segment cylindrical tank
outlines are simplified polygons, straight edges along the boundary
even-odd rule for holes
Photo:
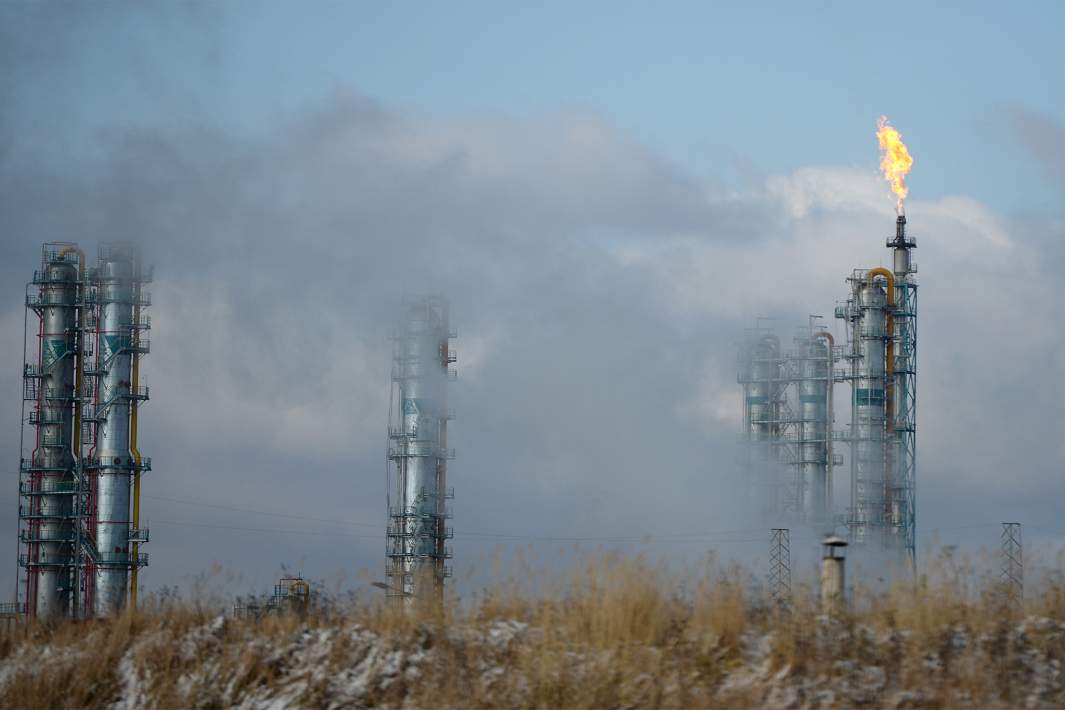
[[[804,357],[801,363],[801,377],[799,385],[800,422],[799,463],[804,496],[803,507],[808,520],[818,522],[826,519],[828,500],[828,417],[829,351],[826,343],[816,337],[803,342]]]
[[[74,457],[72,452],[73,432],[74,368],[75,364],[77,271],[73,264],[59,257],[47,263],[39,281],[42,327],[40,342],[40,384],[38,392],[38,438],[32,466],[31,489],[44,494],[33,496],[37,502],[29,532],[31,546],[37,543],[36,569],[30,568],[30,574],[36,574],[36,616],[43,618],[66,615],[69,605],[72,566],[74,562],[73,544],[72,497]]]
[[[448,331],[446,305],[442,309],[428,297],[408,304],[398,343],[399,404],[401,416],[396,463],[402,510],[392,523],[402,528],[392,539],[404,546],[401,554],[392,556],[402,564],[401,591],[407,603],[417,603],[436,598],[442,590],[443,573],[447,443],[446,428],[447,419]]]
[[[104,253],[95,273],[99,311],[99,335],[96,351],[98,379],[96,405],[97,430],[95,458],[97,462],[95,543],[100,559],[95,575],[94,609],[97,616],[106,616],[122,608],[125,602],[130,561],[129,553],[131,472],[133,464],[129,445],[131,361],[131,326],[134,294],[132,252],[117,249]]]
[[[853,322],[856,331],[854,338],[859,350],[858,375],[854,390],[855,454],[855,506],[853,528],[855,542],[864,542],[874,527],[882,534],[886,508],[885,450],[886,320],[886,294],[880,284],[862,279],[856,282],[856,300],[861,314]]]
[[[893,270],[897,280],[906,276],[910,270],[910,251],[906,248],[897,248],[893,250]]]

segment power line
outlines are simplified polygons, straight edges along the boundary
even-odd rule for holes
[[[639,542],[651,540],[660,542],[668,538],[672,541],[681,542],[686,540],[676,538],[693,538],[690,542],[697,542],[709,535],[722,535],[760,532],[759,528],[738,529],[675,533],[590,536],[540,536],[498,532],[464,531],[458,535],[465,538],[479,537],[501,539],[530,540],[552,542]],[[269,511],[160,496],[145,495],[146,498],[205,508],[277,517],[360,527],[380,528],[382,524],[325,518]],[[171,520],[169,524],[186,524]],[[250,529],[235,526],[233,529]]]
[[[337,537],[353,537],[367,539],[380,539],[382,535],[364,535],[348,532],[315,531],[297,530],[278,528],[256,528],[184,521],[162,520],[156,520],[151,522],[153,526],[158,524],[188,527],[199,527],[265,533],[289,534]]]
[[[955,526],[932,528],[926,529],[919,531],[923,534],[942,532],[961,530],[973,529],[997,526],[1000,524],[996,522],[989,523],[972,524]]]
[[[660,541],[679,542],[698,542],[709,536],[749,533],[759,532],[759,529],[712,530],[697,532],[656,534],[650,533],[626,535],[580,536],[546,536],[488,532],[466,531],[457,534],[463,537],[509,538],[523,540],[531,540],[557,542],[587,541],[626,542]]]
[[[151,496],[147,495],[141,497],[156,500],[166,500],[170,502],[177,502],[184,506],[195,506],[199,508],[212,508],[216,510],[226,510],[241,513],[251,513],[257,515],[271,515],[275,517],[287,517],[299,521],[312,521],[316,523],[331,523],[339,525],[351,525],[359,527],[376,528],[381,526],[377,523],[357,523],[353,521],[338,521],[338,519],[327,517],[315,517],[308,515],[296,515],[292,513],[279,513],[263,510],[257,510],[250,508],[239,508],[232,506],[224,506],[209,502],[202,502],[198,500],[182,500],[178,498],[168,498],[164,496]]]
[[[688,543],[717,544],[762,542],[756,538],[741,538],[717,539],[710,537],[704,537],[700,539],[657,539],[651,536],[641,538],[629,537],[549,537],[506,535],[499,535],[490,539],[486,533],[481,533],[470,542],[488,542],[494,539],[519,542],[594,542],[645,543],[649,544],[662,543]],[[262,528],[171,520],[155,520],[152,524],[171,525],[185,527],[197,527],[274,534],[286,534],[337,537],[351,537],[363,539],[381,539],[383,535],[366,535],[342,531],[316,531],[279,528]],[[457,534],[456,538],[465,539],[467,534]],[[813,540],[817,538],[799,538],[803,540]]]
[[[667,543],[702,543],[706,544],[753,543],[763,541],[758,538],[727,539],[716,536],[745,534],[761,532],[761,528],[744,528],[738,529],[652,534],[561,536],[528,535],[502,532],[470,531],[457,532],[455,537],[470,542],[507,541],[522,542],[585,542],[662,544]],[[144,495],[145,498],[204,508],[290,519],[378,529],[384,526],[380,523],[371,523],[285,513],[162,496]],[[257,528],[177,521],[156,521],[163,524],[285,534],[328,536],[338,536],[335,532],[292,530],[277,528]],[[924,529],[921,533],[926,534],[998,526],[999,523],[990,522]],[[344,531],[345,536],[368,539],[379,539],[379,535],[361,535]],[[796,541],[803,541],[807,538],[792,538]]]

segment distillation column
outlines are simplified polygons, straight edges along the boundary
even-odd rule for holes
[[[445,542],[452,534],[445,521],[451,516],[444,502],[454,496],[446,485],[447,461],[452,455],[447,445],[447,385],[450,375],[449,365],[455,359],[449,347],[450,333],[447,302],[440,297],[421,297],[405,303],[404,320],[394,340],[393,386],[393,405],[397,410],[389,426],[390,445],[389,518],[387,549],[390,595],[402,600],[405,606],[442,602],[444,581],[451,571],[444,563],[452,555]]]
[[[27,571],[25,598],[27,613],[42,618],[61,616],[69,613],[75,577],[74,495],[75,491],[74,412],[78,396],[75,385],[75,361],[79,344],[77,339],[80,290],[77,267],[71,258],[76,250],[45,244],[41,270],[35,273],[33,284],[38,292],[27,297],[27,304],[39,317],[37,365],[25,364],[24,400],[35,402],[28,421],[36,428],[35,447],[28,461],[23,458],[20,475],[20,537],[25,550],[18,560]]]
[[[831,464],[830,442],[831,334],[819,333],[814,336],[800,341],[800,350],[802,355],[799,388],[800,419],[798,460],[803,493],[802,510],[807,521],[818,523],[827,521],[830,516],[829,468]]]
[[[98,264],[92,276],[97,313],[96,322],[95,364],[91,372],[96,381],[93,404],[89,405],[90,416],[86,417],[95,429],[92,450],[85,465],[91,471],[93,512],[92,523],[96,552],[91,608],[97,616],[108,616],[125,605],[131,567],[143,564],[144,556],[132,557],[129,544],[140,534],[131,527],[131,481],[138,467],[130,448],[130,423],[131,401],[146,398],[146,391],[132,385],[132,360],[134,353],[147,353],[147,344],[138,336],[140,324],[133,321],[134,307],[142,304],[140,263],[135,251],[130,245],[101,246]]]
[[[747,440],[748,474],[758,497],[758,504],[763,517],[775,516],[779,509],[779,490],[778,471],[774,464],[778,442],[779,422],[778,392],[780,376],[780,343],[776,336],[765,334],[747,347],[740,378],[745,390],[745,431]]]
[[[884,288],[861,273],[857,273],[851,278],[854,309],[850,320],[852,344],[856,351],[856,376],[853,381],[852,422],[852,505],[851,528],[852,540],[858,544],[868,542],[874,530],[883,536],[887,503],[885,416],[886,381],[887,299]]]

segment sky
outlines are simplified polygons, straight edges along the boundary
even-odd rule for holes
[[[142,367],[152,398],[141,414],[141,449],[153,459],[142,508],[152,530],[145,590],[215,584],[232,591],[264,591],[284,567],[346,590],[383,576],[385,444],[392,326],[404,293],[446,293],[459,336],[452,426],[456,589],[472,588],[495,559],[603,547],[697,561],[709,550],[759,566],[768,534],[744,512],[734,464],[741,403],[735,370],[736,344],[756,317],[772,317],[785,334],[812,314],[830,316],[851,269],[886,264],[895,202],[877,172],[876,119],[888,114],[915,156],[907,208],[919,268],[918,543],[994,548],[1000,520],[1023,521],[1029,545],[1050,555],[1062,541],[1064,339],[1058,297],[1065,258],[1065,100],[1060,89],[1060,3],[966,3],[755,3],[728,7],[702,3],[540,3],[520,8],[490,3],[234,3],[4,3],[0,8],[0,354],[11,366],[0,370],[0,446],[10,465],[0,504],[10,524],[0,589],[14,588],[23,290],[45,241],[135,240],[154,265],[152,353]],[[816,540],[797,534],[795,547],[814,548]]]

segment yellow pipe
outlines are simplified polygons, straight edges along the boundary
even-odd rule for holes
[[[138,409],[139,401],[136,396],[136,389],[139,384],[139,329],[140,307],[139,303],[135,303],[133,311],[134,335],[134,351],[132,355],[131,391],[134,396],[131,400],[130,425],[130,449],[134,464],[132,526],[139,536],[140,524],[140,501],[141,455],[138,448],[137,438],[138,430]],[[135,610],[137,603],[138,569],[139,542],[135,540],[132,544],[132,563],[130,579],[130,610]],[[139,302],[139,287],[135,301]]]
[[[894,430],[894,350],[893,343],[895,334],[894,329],[894,317],[895,295],[894,274],[886,268],[878,267],[869,270],[867,274],[868,285],[873,285],[876,276],[883,276],[886,282],[887,300],[889,308],[886,317],[887,330],[889,338],[886,353],[885,411],[888,429]]]

